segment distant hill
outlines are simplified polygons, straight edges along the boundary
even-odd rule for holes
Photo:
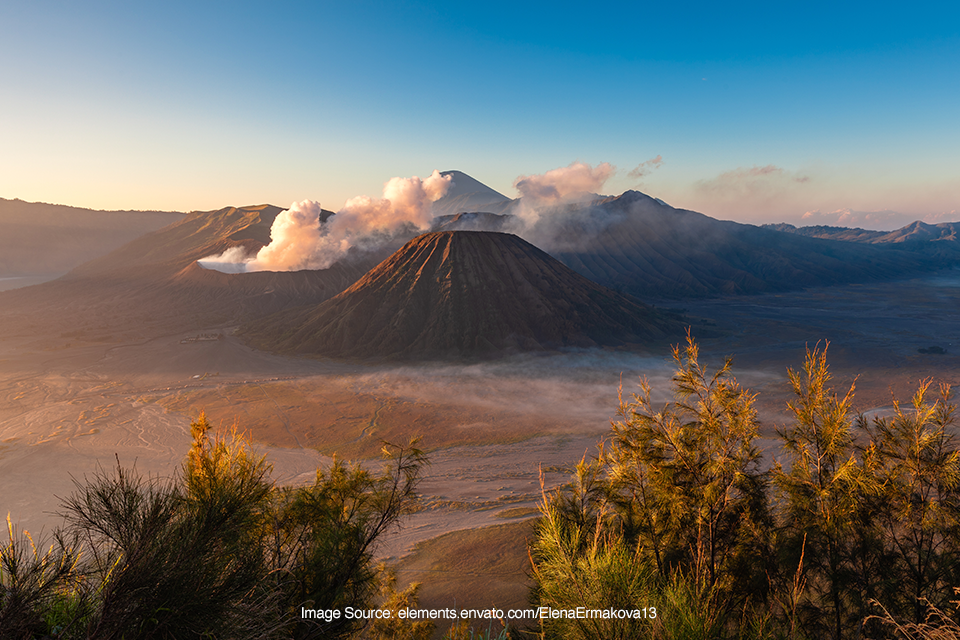
[[[518,217],[528,204],[507,198],[460,172],[453,172],[456,183],[448,196],[452,212],[435,218],[434,231],[469,230],[515,232],[586,278],[618,292],[646,301],[783,291],[806,287],[897,279],[960,264],[955,222],[931,226],[920,222],[890,233],[832,228],[767,228],[716,220],[699,213],[678,209],[633,190],[618,196],[558,205],[538,216]],[[13,247],[2,257],[53,255],[73,241],[82,249],[108,246],[98,233],[117,243],[125,232],[136,236],[126,244],[83,263],[56,281],[0,293],[0,318],[8,335],[31,332],[42,323],[83,327],[106,338],[121,330],[142,335],[247,322],[285,309],[321,303],[351,286],[406,239],[386,244],[371,253],[356,252],[327,270],[272,273],[227,274],[201,269],[196,260],[239,246],[252,255],[270,240],[270,226],[282,208],[261,205],[186,214],[135,212],[92,212],[63,207],[33,209],[29,203],[18,204],[26,207],[4,232],[9,245],[15,237],[22,246]],[[16,220],[26,219],[31,211],[37,213],[32,230],[51,229],[33,236],[18,231]],[[456,210],[455,203],[490,201],[483,209]],[[144,233],[143,228],[169,219],[175,223]],[[574,344],[577,338],[557,338],[556,344]],[[83,229],[67,223],[75,213]],[[323,220],[335,214],[323,210]]]
[[[176,212],[144,211],[101,211],[53,204],[35,203],[0,198],[0,277],[64,273],[84,262],[107,253],[144,234],[161,228],[183,218],[184,214]]]
[[[376,262],[360,260],[319,271],[226,274],[201,268],[196,260],[240,245],[253,254],[269,239],[269,226],[281,209],[270,204],[187,214],[170,226],[144,235],[103,256],[87,262],[57,280],[35,286],[0,293],[0,313],[9,328],[18,325],[28,331],[37,323],[62,321],[67,316],[76,328],[85,327],[105,336],[121,330],[141,333],[202,328],[218,324],[236,323],[297,305],[320,302],[338,293],[360,278]]]
[[[894,231],[881,231],[821,225],[800,227],[785,223],[762,225],[766,228],[793,234],[824,239],[830,239],[873,244],[900,244],[904,248],[911,244],[936,242],[953,243],[945,246],[953,248],[959,251],[958,234],[960,223],[954,222],[932,224],[916,221]],[[931,247],[918,246],[917,249],[930,249]]]
[[[679,320],[587,280],[534,246],[513,235],[487,232],[450,231],[425,234],[412,240],[344,292],[320,305],[285,311],[247,325],[241,332],[254,346],[283,352],[313,354],[337,358],[380,358],[397,359],[454,358],[496,354],[504,352],[623,344],[627,342],[660,342],[683,333]]]

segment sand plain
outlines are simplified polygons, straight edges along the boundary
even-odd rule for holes
[[[71,335],[70,317],[63,317],[57,331],[43,336],[19,330],[0,337],[0,512],[34,533],[56,526],[59,501],[87,474],[119,464],[160,476],[174,476],[189,446],[189,423],[202,408],[219,427],[246,430],[272,463],[274,477],[281,483],[309,482],[334,453],[375,466],[382,441],[401,442],[418,435],[431,460],[421,487],[423,506],[378,551],[383,559],[402,560],[400,580],[442,580],[424,592],[429,601],[443,607],[444,595],[484,606],[521,606],[528,571],[523,565],[526,530],[519,525],[533,513],[541,494],[541,469],[548,488],[560,485],[580,457],[591,455],[616,413],[619,382],[629,394],[639,374],[649,377],[658,399],[667,400],[672,366],[666,344],[644,353],[610,350],[575,351],[468,364],[365,365],[278,356],[246,347],[227,326],[119,341]],[[725,355],[734,355],[734,372],[742,384],[758,392],[764,448],[770,459],[779,453],[774,429],[789,419],[784,406],[790,395],[785,368],[801,366],[805,347],[827,340],[836,386],[843,389],[856,379],[858,411],[880,413],[889,409],[893,395],[906,400],[920,380],[931,377],[956,386],[960,378],[960,272],[946,272],[931,277],[893,283],[836,287],[786,294],[715,299],[674,305],[692,316],[711,319],[714,336],[700,340],[703,361],[716,367]],[[442,560],[451,550],[473,558],[468,571]],[[498,584],[486,597],[475,586],[483,573]],[[940,346],[946,354],[919,353],[930,346]]]

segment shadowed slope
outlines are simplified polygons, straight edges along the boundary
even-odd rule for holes
[[[535,203],[529,205],[542,208],[532,222],[515,217],[526,203],[501,197],[482,205],[491,190],[468,176],[461,177],[456,196],[438,200],[437,216],[432,230],[513,231],[594,282],[643,298],[681,298],[788,291],[801,288],[897,279],[960,263],[960,252],[953,226],[916,223],[892,233],[819,228],[813,232],[778,226],[763,227],[717,220],[696,212],[677,209],[637,191],[628,191],[620,195],[551,206]],[[469,206],[456,206],[471,188],[477,190]]]
[[[511,216],[484,212],[462,212],[456,214],[437,216],[434,220],[430,231],[454,231],[458,230],[473,231],[491,231],[500,232],[511,220]]]
[[[568,266],[598,283],[645,298],[653,297],[674,298],[785,291],[799,288],[900,278],[918,272],[949,266],[949,261],[939,254],[901,250],[898,245],[878,246],[805,237],[756,226],[716,220],[700,213],[673,208],[639,192],[629,191],[622,195],[593,202],[586,215],[577,216],[570,225],[555,225],[549,238],[529,238]]]
[[[414,239],[347,290],[317,307],[282,312],[249,326],[244,332],[256,346],[289,352],[318,354],[331,357],[438,358],[488,354],[509,350],[533,350],[618,344],[637,341],[657,341],[683,331],[678,321],[587,280],[515,235],[496,233],[455,231],[425,234]]]

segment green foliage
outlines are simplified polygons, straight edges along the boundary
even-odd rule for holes
[[[760,453],[753,443],[759,429],[753,394],[740,387],[730,375],[731,360],[711,375],[699,362],[697,346],[689,336],[685,350],[673,349],[678,369],[673,379],[677,400],[657,409],[651,404],[649,384],[644,379],[631,404],[620,403],[621,420],[612,427],[612,448],[605,458],[608,471],[607,494],[628,541],[642,549],[654,563],[661,578],[679,571],[718,593],[717,606],[740,607],[746,599],[763,597],[763,559],[760,554],[767,543],[764,537],[768,522],[764,475],[759,468]]]
[[[949,387],[941,386],[938,398],[931,403],[927,398],[932,384],[926,380],[919,387],[908,410],[895,400],[893,417],[875,419],[872,424],[870,445],[864,455],[872,488],[877,495],[877,522],[882,531],[899,583],[887,601],[888,606],[910,617],[915,625],[924,622],[927,606],[946,607],[953,592],[952,586],[960,582],[960,460],[952,434],[948,430],[953,423],[955,408],[949,401]]]
[[[551,606],[584,606],[627,608],[658,607],[656,621],[551,621],[543,623],[547,637],[608,638],[655,634],[661,637],[714,637],[735,625],[743,611],[766,599],[765,553],[770,522],[759,452],[753,443],[759,429],[753,394],[741,388],[730,375],[730,361],[711,375],[699,362],[697,345],[688,337],[686,348],[673,350],[677,371],[673,379],[676,401],[654,408],[649,384],[642,379],[639,391],[628,404],[621,399],[620,421],[613,425],[611,441],[594,462],[581,461],[569,489],[544,497],[543,516],[531,551],[537,580],[536,599]]]
[[[800,553],[801,539],[805,549],[804,579],[807,589],[800,608],[801,622],[808,633],[839,638],[850,637],[872,613],[870,601],[882,601],[894,614],[922,622],[929,604],[943,607],[960,576],[957,569],[957,535],[960,522],[960,459],[949,430],[955,408],[949,401],[949,389],[942,386],[939,399],[928,402],[930,381],[922,383],[913,398],[912,410],[906,410],[894,398],[894,416],[868,421],[852,414],[853,387],[841,398],[829,388],[830,375],[826,363],[826,349],[808,352],[803,373],[788,372],[797,399],[787,405],[796,415],[795,423],[780,433],[792,465],[788,472],[778,465],[774,468],[774,482],[779,491],[782,508],[778,548],[783,562],[789,562]]]
[[[418,620],[400,619],[399,611],[405,609],[416,609],[418,601],[418,594],[421,583],[413,583],[399,592],[396,587],[396,571],[381,565],[378,569],[380,589],[380,601],[377,608],[391,611],[390,619],[378,619],[374,621],[366,637],[370,640],[429,640],[436,626],[432,620]]]
[[[786,404],[795,416],[795,423],[779,431],[787,456],[793,461],[788,471],[778,463],[774,466],[773,481],[780,494],[781,516],[786,526],[780,531],[779,548],[783,560],[791,567],[803,552],[808,593],[802,604],[807,628],[819,634],[829,632],[833,637],[840,638],[844,629],[856,624],[866,615],[865,600],[850,602],[856,580],[855,549],[859,523],[858,511],[865,497],[861,481],[863,477],[861,466],[855,454],[852,405],[854,394],[853,384],[842,398],[829,388],[830,376],[826,360],[826,349],[808,350],[802,374],[788,369],[788,376],[796,398]]]
[[[531,549],[535,579],[538,585],[537,599],[540,606],[566,610],[582,607],[589,609],[633,609],[653,606],[655,572],[639,553],[629,550],[623,538],[606,533],[599,517],[592,525],[583,526],[564,516],[556,501],[545,494],[542,512]],[[558,619],[542,620],[542,628],[546,637],[584,640],[589,638],[614,640],[637,637],[651,626],[648,620],[606,619]]]
[[[349,636],[363,628],[364,624],[325,624],[318,620],[300,620],[300,609],[368,608],[380,591],[380,577],[371,562],[377,540],[413,508],[424,455],[413,447],[392,447],[381,475],[336,461],[329,470],[319,470],[315,484],[299,488],[277,488],[268,478],[270,467],[240,434],[210,440],[210,426],[203,414],[191,425],[194,440],[179,479],[168,481],[146,478],[119,465],[113,473],[100,471],[77,485],[75,492],[64,503],[65,524],[46,553],[39,553],[28,534],[20,535],[9,525],[9,542],[0,548],[0,635],[4,638],[232,638],[332,638]],[[384,586],[388,607],[415,601],[416,588],[397,593],[393,580]],[[396,634],[382,629],[376,637],[422,638],[425,625],[401,625]]]
[[[784,454],[766,474],[754,441],[759,431],[753,396],[730,377],[730,360],[711,375],[699,362],[697,345],[688,337],[686,348],[673,350],[678,369],[673,379],[675,401],[655,408],[646,379],[629,402],[620,401],[620,417],[594,461],[581,460],[569,485],[543,498],[542,516],[531,552],[535,575],[534,601],[549,606],[657,606],[658,618],[646,627],[631,629],[554,620],[542,622],[543,637],[766,638],[954,637],[958,613],[948,607],[952,587],[960,583],[960,456],[953,435],[954,408],[947,387],[932,401],[929,381],[921,384],[908,409],[895,400],[892,416],[868,421],[854,412],[854,385],[842,396],[832,390],[825,348],[808,351],[802,371],[787,370],[794,397],[787,405],[794,419],[778,430]],[[875,616],[877,603],[883,603],[885,616]]]
[[[453,624],[443,636],[443,640],[510,640],[514,637],[510,632],[506,625],[502,625],[499,629],[494,629],[493,623],[489,624],[487,629],[478,631],[471,627],[468,621],[462,620]]]
[[[78,555],[75,547],[60,534],[56,534],[53,541],[44,552],[38,548],[30,534],[16,530],[8,514],[7,521],[7,541],[0,546],[0,627],[4,638],[35,638],[50,632],[64,638],[80,637],[80,624],[88,611],[87,602],[76,590],[81,578],[77,565]]]
[[[170,638],[194,636],[262,637],[277,625],[271,607],[272,595],[259,587],[267,570],[254,533],[250,534],[247,514],[256,495],[245,496],[230,492],[229,483],[217,485],[218,489],[196,497],[180,485],[147,479],[118,466],[115,475],[100,473],[87,480],[65,503],[68,527],[84,544],[88,578],[95,587],[98,605],[88,621],[87,632],[91,638],[128,638],[132,632],[141,638]]]
[[[375,475],[360,467],[348,465],[337,459],[327,471],[319,470],[315,482],[307,487],[277,490],[271,515],[269,549],[277,587],[287,611],[295,616],[302,606],[315,609],[334,609],[349,606],[359,607],[370,601],[377,591],[377,574],[372,564],[372,552],[377,541],[415,506],[417,497],[415,491],[425,459],[424,454],[415,448],[385,447],[384,454],[389,460],[381,474]],[[294,623],[294,635],[299,638],[327,638],[356,631],[360,625],[359,621],[342,619],[331,621],[304,620]]]

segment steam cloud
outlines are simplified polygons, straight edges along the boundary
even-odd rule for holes
[[[260,250],[255,257],[244,257],[242,248],[234,247],[219,255],[210,256],[199,261],[201,266],[226,272],[283,271],[326,269],[345,256],[351,248],[364,250],[376,247],[399,234],[426,230],[432,222],[431,204],[446,194],[452,184],[451,176],[442,176],[435,170],[429,177],[393,178],[384,184],[383,197],[378,199],[362,195],[348,200],[340,211],[325,222],[320,221],[321,208],[318,202],[307,200],[293,203],[289,209],[278,214],[271,227],[271,242]]]
[[[780,193],[797,184],[802,185],[810,181],[810,177],[802,174],[791,172],[774,165],[767,165],[762,167],[756,166],[747,168],[741,167],[725,172],[710,180],[701,180],[695,183],[695,189],[699,192],[715,197],[734,196],[739,199],[765,194]]]
[[[243,247],[234,247],[219,255],[207,257],[199,261],[202,267],[230,273],[262,271],[286,271],[326,269],[351,253],[377,250],[392,241],[409,238],[430,229],[434,222],[433,203],[446,195],[453,183],[451,178],[434,171],[428,178],[393,178],[385,183],[382,198],[363,196],[352,198],[334,215],[322,222],[320,203],[308,200],[293,203],[289,209],[280,213],[271,226],[271,242],[254,256],[245,256]],[[502,211],[510,216],[501,230],[517,234],[546,251],[569,248],[592,236],[618,219],[618,215],[594,205],[593,201],[617,168],[605,162],[594,167],[581,161],[540,174],[519,176],[513,183],[521,198],[509,203]],[[659,156],[640,165],[635,171],[653,171],[663,160]]]
[[[521,176],[515,180],[514,186],[523,198],[541,202],[554,203],[577,198],[587,194],[599,193],[605,183],[615,173],[615,166],[605,162],[594,168],[584,162],[575,162],[568,166],[551,170],[539,175]]]
[[[592,204],[606,182],[616,171],[616,167],[606,162],[593,167],[583,162],[574,162],[568,166],[554,169],[538,175],[518,177],[514,184],[521,197],[519,201],[509,212],[514,217],[503,229],[520,236],[543,250],[549,251],[570,249],[586,238],[593,236],[616,219]]]

